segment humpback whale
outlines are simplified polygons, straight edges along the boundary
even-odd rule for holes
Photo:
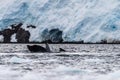
[[[49,45],[46,43],[46,48],[43,47],[38,45],[27,45],[28,50],[31,52],[51,52]]]

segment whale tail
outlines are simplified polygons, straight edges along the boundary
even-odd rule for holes
[[[49,43],[44,43],[46,44],[46,48],[47,52],[51,52],[50,48],[48,44]]]

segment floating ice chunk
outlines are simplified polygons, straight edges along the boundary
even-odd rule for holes
[[[13,57],[7,62],[14,63],[23,63],[32,62],[28,59],[25,59],[17,57]]]
[[[98,59],[87,59],[83,61],[87,62],[104,62],[104,60]]]
[[[65,75],[63,74],[71,75],[75,75],[78,74],[76,75],[80,74],[79,75],[87,72],[85,71],[84,71],[78,68],[69,67],[65,66],[60,66],[56,68],[55,71],[56,72],[62,75],[62,74]]]

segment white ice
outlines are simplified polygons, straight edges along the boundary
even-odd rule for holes
[[[90,41],[90,42],[94,42],[99,41],[103,39],[108,39],[106,40],[111,41],[115,39],[118,40],[120,40],[120,26],[120,14],[119,16],[120,10],[120,1],[118,0],[108,0],[110,1],[102,0],[8,0],[0,0],[0,6],[1,4],[0,11],[0,29],[2,29],[7,28],[5,27],[14,23],[18,23],[20,22],[24,23],[24,26],[23,26],[25,29],[25,25],[31,24],[37,26],[37,28],[35,29],[30,29],[31,37],[30,36],[30,41],[41,41],[42,39],[41,35],[43,30],[47,29],[58,28],[63,31],[63,39],[66,41],[78,41],[83,40],[87,42]]]

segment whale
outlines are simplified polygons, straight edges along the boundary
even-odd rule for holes
[[[49,45],[46,43],[46,45],[45,43],[46,47],[43,47],[39,45],[27,45],[28,50],[31,52],[51,52]]]

